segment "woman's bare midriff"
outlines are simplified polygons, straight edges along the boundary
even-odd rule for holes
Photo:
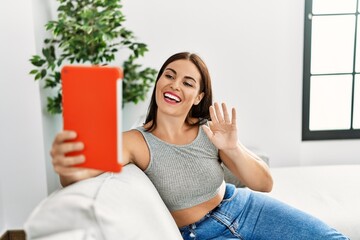
[[[179,228],[185,226],[189,225],[198,221],[217,206],[218,206],[223,199],[225,192],[225,181],[221,186],[219,191],[216,196],[209,200],[193,207],[175,211],[171,212],[172,215],[176,223]]]

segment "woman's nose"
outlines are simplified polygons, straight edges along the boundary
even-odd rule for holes
[[[171,85],[171,88],[174,90],[179,90],[179,88],[180,84],[178,80],[174,80]]]

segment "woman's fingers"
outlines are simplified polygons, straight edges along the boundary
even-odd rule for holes
[[[211,121],[214,123],[217,123],[218,121],[215,111],[213,104],[212,107],[211,105],[209,109]]]
[[[52,163],[55,171],[59,173],[59,174],[68,173],[76,170],[69,170],[72,169],[76,169],[72,167],[72,166],[85,162],[85,156],[81,154],[76,155],[66,156],[69,153],[74,153],[80,151],[84,149],[84,144],[81,142],[72,142],[76,137],[76,133],[72,131],[63,131],[58,134],[55,138],[50,153],[52,157]]]
[[[225,103],[222,103],[222,108],[224,116],[224,121],[227,123],[231,123],[228,111]]]
[[[84,144],[81,142],[67,142],[69,143],[64,143],[60,145],[56,148],[59,153],[66,154],[71,152],[80,151],[84,149]]]
[[[52,162],[54,166],[58,166],[69,167],[73,165],[80,164],[84,162],[85,162],[85,156],[83,155],[79,155],[75,156],[67,156],[69,157],[64,156],[60,156],[53,158]]]
[[[62,156],[68,153],[73,152],[80,151],[84,149],[84,144],[81,142],[65,142],[67,143],[58,144],[54,144],[50,152],[50,155],[54,158],[55,158],[60,155],[61,156]]]
[[[57,157],[52,159],[53,167],[55,172],[62,176],[75,178],[76,179],[82,175],[86,170],[86,169],[75,167],[73,167],[74,165],[82,163],[85,161],[85,157],[83,155],[79,155],[77,156],[69,156],[71,157],[59,156]]]
[[[78,168],[72,167],[72,168],[55,165],[54,168],[55,172],[62,176],[68,177],[70,176],[74,178],[79,178],[84,174],[85,174],[87,170],[82,168]]]
[[[63,131],[56,135],[56,136],[52,145],[52,149],[51,149],[50,153],[53,158],[57,156],[58,155],[62,155],[71,152],[80,151],[84,149],[84,144],[81,142],[67,142],[75,139],[77,135],[76,132],[72,131]]]
[[[234,108],[232,108],[232,120],[231,121],[233,125],[236,125],[236,109]]]
[[[221,111],[218,103],[216,101],[214,104],[216,116],[217,116],[218,122],[223,123],[224,121],[223,115]]]
[[[221,110],[219,105],[216,101],[210,108],[210,116],[212,120],[212,122],[221,123],[225,123],[229,124],[231,123],[235,123],[236,119],[236,113],[234,108],[232,108],[232,114],[231,119],[225,103],[220,104],[222,109]]]
[[[53,144],[60,144],[68,140],[72,140],[76,138],[77,136],[76,132],[72,131],[63,131],[59,133],[58,133],[55,138]]]

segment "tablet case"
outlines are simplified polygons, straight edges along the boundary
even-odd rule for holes
[[[123,76],[121,69],[116,67],[68,65],[63,67],[61,72],[62,88],[62,101],[64,130],[73,130],[77,132],[77,137],[74,141],[80,141],[84,143],[84,150],[80,152],[85,155],[85,162],[75,166],[79,167],[90,168],[106,171],[117,172],[121,172],[121,162],[120,164],[122,146],[121,143],[121,123],[122,93],[121,88],[122,84],[121,80]],[[78,155],[79,152],[67,154],[67,156]]]

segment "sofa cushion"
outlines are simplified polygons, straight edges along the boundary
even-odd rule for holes
[[[117,174],[109,173],[105,173],[97,177],[78,182],[53,193],[41,202],[31,214],[25,224],[24,228],[28,239],[59,239],[65,236],[69,239],[182,239],[178,229],[173,219],[152,183],[142,171],[132,163],[123,168],[122,172]]]
[[[359,204],[360,200],[360,164],[358,165],[307,166],[271,168],[272,175],[274,180],[274,186],[272,191],[269,195],[306,212],[317,217],[349,237],[351,239],[360,239],[360,208]]]

